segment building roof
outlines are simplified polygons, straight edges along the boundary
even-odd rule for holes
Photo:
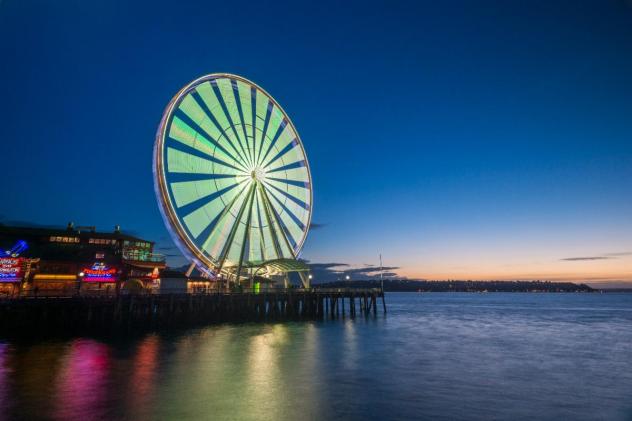
[[[309,266],[302,260],[282,258],[280,259],[276,259],[265,261],[258,263],[251,263],[244,267],[255,268],[260,268],[264,267],[282,272],[301,272],[310,271]]]
[[[0,235],[25,236],[70,236],[68,235],[83,237],[97,237],[105,239],[117,239],[131,241],[153,242],[118,231],[106,232],[102,232],[90,229],[79,229],[75,227],[60,228],[54,227],[28,227],[8,226],[0,223]]]

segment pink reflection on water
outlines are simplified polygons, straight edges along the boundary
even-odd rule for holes
[[[103,418],[107,407],[106,403],[108,376],[111,363],[110,349],[107,345],[91,340],[82,339],[73,342],[64,356],[55,385],[51,385],[54,389],[54,417],[58,419],[94,419]]]
[[[0,344],[0,419],[2,414],[6,414],[9,408],[10,404],[10,390],[9,379],[10,371],[9,365],[7,361],[9,357],[9,346],[6,344]]]

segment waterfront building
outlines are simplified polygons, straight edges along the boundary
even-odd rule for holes
[[[205,293],[218,292],[219,283],[214,279],[197,276],[188,276],[182,272],[170,270],[165,270],[161,272],[159,282],[159,293]]]
[[[98,232],[94,226],[82,227],[69,223],[66,228],[21,227],[0,225],[0,248],[5,256],[0,271],[0,291],[15,293],[15,286],[19,285],[22,294],[63,295],[78,293],[86,294],[97,293],[113,293],[122,289],[132,290],[157,288],[160,270],[165,268],[164,256],[153,253],[154,243],[122,232],[118,226],[111,232]]]

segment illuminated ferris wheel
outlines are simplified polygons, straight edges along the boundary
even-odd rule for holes
[[[202,269],[224,274],[239,279],[243,269],[256,267],[266,263],[297,258],[307,235],[312,213],[312,187],[308,161],[298,133],[284,110],[266,91],[247,79],[231,74],[209,74],[193,81],[180,90],[167,106],[157,132],[154,154],[154,175],[157,198],[166,224],[173,239],[185,256]]]

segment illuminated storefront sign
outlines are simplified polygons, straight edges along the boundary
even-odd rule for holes
[[[28,249],[28,246],[26,242],[22,240],[19,240],[11,249],[5,250],[0,250],[0,257],[17,257],[26,250]]]
[[[82,271],[84,281],[103,282],[116,282],[117,274],[117,269],[106,266],[103,262],[96,262],[91,268],[87,268]]]
[[[23,276],[22,271],[22,258],[6,257],[0,257],[0,282],[10,282],[21,281]]]

